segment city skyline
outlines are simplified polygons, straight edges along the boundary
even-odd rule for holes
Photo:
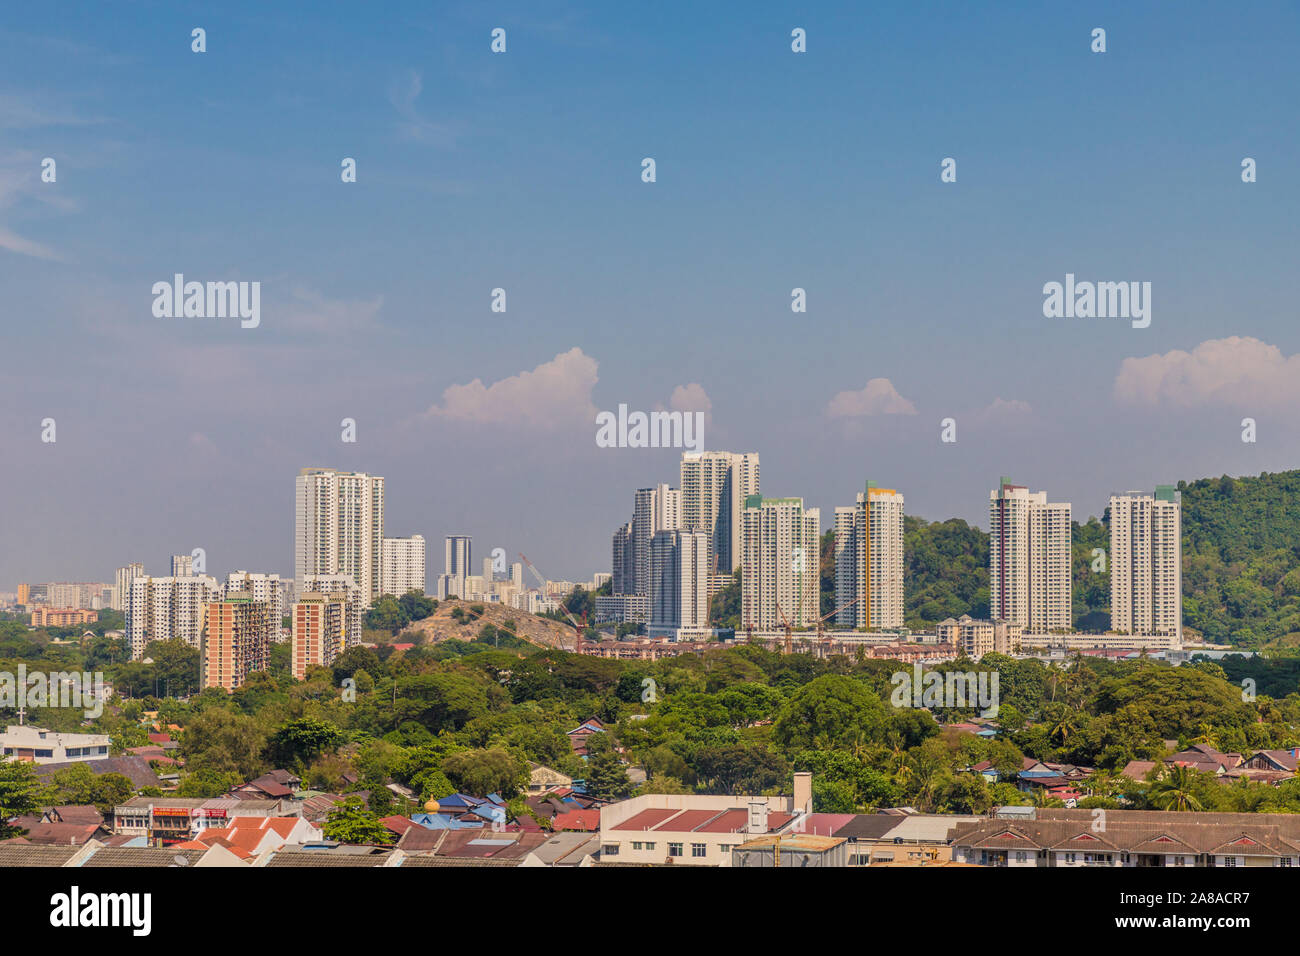
[[[629,553],[627,557],[629,580],[633,580],[632,568],[644,562],[648,574],[650,538],[664,526],[662,513],[667,505],[668,513],[677,516],[669,519],[666,527],[676,529],[684,525],[681,489],[672,487],[668,482],[660,482],[648,487],[641,487],[634,490],[634,509],[633,520],[617,526],[614,537],[627,528],[637,527],[637,515],[644,513],[648,516],[651,527],[644,539],[644,558],[635,557],[637,550],[635,540],[628,540]],[[73,576],[54,577],[48,579],[48,583],[85,588],[90,584],[103,584],[110,585],[115,581],[122,582],[121,572],[131,569],[140,568],[137,575],[158,578],[176,576],[178,562],[185,565],[191,556],[170,552],[167,559],[171,566],[171,571],[153,574],[148,570],[149,564],[145,562],[126,564],[119,563],[111,574],[101,575],[99,579],[86,579],[85,583],[73,584]],[[228,576],[232,579],[237,575],[247,575],[246,567],[258,567],[257,575],[275,575],[301,583],[297,577],[272,567],[263,567],[247,561],[237,561],[230,568],[215,564],[211,570],[206,570],[202,573],[223,577]],[[378,538],[381,546],[377,550],[376,555],[386,552],[395,546],[410,545],[414,540],[419,542],[418,566],[424,567],[424,545],[431,536],[425,537],[422,532],[413,532],[404,536],[389,536],[384,528],[380,528]],[[1106,493],[1106,506],[1100,513],[1077,517],[1070,512],[1070,503],[1064,503],[1065,510],[1064,527],[1067,532],[1071,525],[1085,523],[1094,518],[1100,521],[1116,500],[1143,493],[1130,489],[1124,492],[1113,490]],[[346,472],[328,467],[316,466],[298,469],[298,496],[301,501],[304,479],[310,475],[337,472],[341,475],[377,482],[382,489],[387,482],[387,477],[363,472]],[[584,570],[580,569],[577,575],[556,576],[548,579],[553,581],[576,580],[590,580],[589,574],[615,574],[607,534],[605,548],[606,562]],[[443,536],[447,556],[444,561],[451,561],[453,541],[466,542],[456,547],[468,550],[468,542],[473,540],[474,534],[449,533]],[[874,496],[882,493],[897,499],[899,529],[895,529],[901,534],[902,493],[893,489],[876,489],[876,482],[868,482],[868,491]],[[996,520],[992,519],[993,510],[991,504],[998,493],[995,489],[986,500],[986,515],[991,519],[984,522],[989,527],[983,527],[979,523],[968,521],[970,525],[990,534],[992,540]],[[424,572],[426,581],[424,590],[426,594],[437,596],[438,580],[447,576],[429,569]],[[753,467],[757,473],[759,453],[741,453],[710,450],[705,455],[727,456],[738,459],[753,459]],[[852,512],[855,508],[833,507],[829,508],[832,518],[828,525],[820,529],[821,534],[836,530],[839,522],[837,512]],[[15,585],[44,586],[47,582],[38,575],[28,575],[15,582]],[[777,498],[782,497],[797,497],[805,501],[804,507],[812,511],[817,506],[807,505],[803,496],[767,495],[764,491],[759,497]],[[1015,487],[1027,491],[1024,486],[1009,485],[1010,479],[1003,475],[998,482],[998,487]],[[299,548],[304,538],[303,529],[299,528],[293,534]],[[372,576],[378,581],[385,572],[380,565],[373,570]],[[837,591],[842,587],[860,591],[863,586],[860,579],[858,585],[837,585]],[[1157,489],[1166,488],[1172,494],[1174,485],[1156,484]],[[863,492],[858,492],[859,501],[856,510],[861,513]],[[473,570],[472,563],[467,557],[465,575]],[[926,521],[947,520],[947,518],[930,518],[921,516]],[[844,526],[853,534],[853,521]],[[687,456],[695,453],[682,453],[683,468]],[[392,592],[381,588],[375,595]],[[743,502],[736,513],[743,513]],[[325,572],[312,572],[308,577]],[[853,574],[860,576],[860,572],[855,570]],[[518,553],[510,556],[511,562]],[[635,586],[628,591],[635,593]]]

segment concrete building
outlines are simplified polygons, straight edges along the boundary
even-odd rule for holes
[[[1300,868],[1300,818],[1296,814],[1106,810],[1104,831],[1096,828],[1096,810],[1027,807],[1000,807],[992,818],[957,826],[951,839],[955,859],[981,866],[1050,868],[1061,867],[1135,867]]]
[[[700,635],[709,631],[708,571],[710,554],[710,536],[704,531],[661,530],[650,541],[650,562],[651,568],[649,594],[650,615],[649,636],[688,637],[692,634]]]
[[[766,498],[752,494],[746,501],[742,516],[741,627],[763,629],[783,626],[787,620],[796,628],[813,626],[820,616],[820,574],[819,509],[805,509],[802,498]]]
[[[130,596],[132,583],[135,578],[144,576],[144,568],[142,563],[131,563],[117,570],[115,576],[112,609],[125,612]]]
[[[1182,635],[1181,549],[1181,494],[1172,485],[1157,486],[1153,496],[1136,491],[1111,496],[1109,504],[1110,545],[1111,630],[1120,634],[1170,637],[1181,647]]]
[[[341,598],[345,604],[345,631],[346,637],[344,650],[361,643],[364,614],[363,597],[361,591],[347,575],[312,575],[299,582],[301,596],[311,593]]]
[[[126,614],[126,627],[133,659],[141,659],[148,644],[157,641],[179,639],[196,648],[200,647],[203,609],[204,604],[220,599],[221,589],[216,579],[206,575],[184,577],[137,577],[132,581],[131,595]]]
[[[968,614],[957,619],[949,618],[935,625],[937,641],[942,644],[955,645],[966,657],[977,661],[988,653],[1011,654],[1017,651],[1021,643],[1022,630],[1018,624],[1006,621],[989,621],[972,619]]]
[[[305,679],[308,668],[314,666],[329,666],[347,647],[347,603],[342,596],[308,592],[302,595],[292,609],[292,674],[298,680]]]
[[[904,547],[903,522],[904,497],[895,490],[878,487],[875,482],[868,481],[865,490],[858,493],[854,506],[835,508],[835,576],[838,626],[864,629],[903,627],[905,610],[903,581]]]
[[[680,528],[684,530],[700,530],[710,534],[719,573],[730,573],[741,565],[741,513],[748,498],[760,493],[760,469],[758,453],[706,452],[684,452],[680,465]]]
[[[733,849],[757,837],[789,832],[812,810],[811,774],[803,772],[794,774],[794,796],[703,795],[695,794],[651,794],[635,797],[602,808],[600,822],[600,859],[601,863],[730,866]]]
[[[472,538],[467,535],[447,535],[445,541],[445,571],[439,580],[438,599],[443,601],[448,597],[458,597],[464,599],[470,599],[466,581],[474,573],[471,566],[472,558]]]
[[[27,606],[42,604],[58,608],[96,609],[104,584],[96,582],[50,582],[42,584],[18,584],[18,603]]]
[[[200,675],[203,688],[220,687],[230,693],[241,686],[250,674],[268,669],[272,639],[272,627],[267,603],[255,601],[248,592],[236,592],[222,600],[207,603],[204,607],[204,617],[200,655]]]
[[[384,538],[382,545],[381,578],[381,593],[399,597],[414,589],[424,595],[426,588],[426,548],[423,536],[417,534],[407,537]]]
[[[612,541],[612,594],[617,595],[635,594],[635,551],[633,545],[634,526],[632,521],[621,526],[614,534]]]
[[[45,605],[37,605],[32,607],[31,618],[31,626],[36,627],[71,627],[96,622],[98,618],[98,611],[79,608],[55,608]]]
[[[679,491],[663,483],[653,487],[640,489],[635,493],[632,526],[633,568],[633,593],[651,595],[653,574],[651,550],[651,542],[654,536],[661,531],[678,530],[681,526],[681,499]]]
[[[998,488],[990,492],[990,606],[992,619],[1009,621],[1036,633],[1070,630],[1072,626],[1071,527],[1071,504],[1048,502],[1046,492],[1030,493],[1027,487],[1012,484],[1010,478],[1002,477]]]
[[[295,494],[295,580],[300,582],[309,576],[344,574],[350,576],[359,588],[366,609],[381,595],[382,543],[384,536],[385,478],[361,473],[343,472],[328,468],[305,468],[297,475]]]
[[[286,586],[278,574],[252,573],[240,570],[229,573],[223,587],[222,599],[227,599],[240,594],[248,594],[252,600],[267,605],[269,622],[273,640],[279,643],[279,636],[286,610],[289,605],[286,601]]]
[[[14,761],[41,764],[105,759],[110,755],[110,735],[66,733],[52,731],[29,725],[9,725],[0,739],[0,754]]]
[[[193,575],[193,557],[189,554],[180,554],[171,556],[171,577],[188,577]]]
[[[594,596],[594,617],[593,624],[624,623],[648,623],[650,619],[650,600],[647,596],[632,594],[615,594]]]

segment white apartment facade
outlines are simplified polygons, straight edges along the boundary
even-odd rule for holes
[[[651,636],[665,634],[677,637],[692,633],[701,634],[709,632],[709,593],[708,589],[710,546],[710,535],[701,531],[661,530],[651,538],[650,611],[649,631]]]
[[[470,536],[453,534],[445,537],[445,572],[439,579],[437,597],[440,601],[452,596],[469,600],[468,578],[472,576],[472,540]]]
[[[634,511],[632,523],[632,593],[650,596],[653,576],[652,566],[651,543],[654,536],[661,531],[673,531],[681,528],[681,498],[679,490],[662,483],[654,487],[636,490],[634,501]]]
[[[131,585],[135,578],[144,576],[144,568],[142,563],[132,563],[116,570],[112,605],[112,609],[124,612],[130,599]]]
[[[1071,525],[1071,504],[1048,502],[1046,492],[1031,493],[1027,487],[1012,484],[1009,478],[1002,477],[998,488],[990,492],[990,610],[993,621],[1008,621],[1036,634],[1072,630]]]
[[[385,478],[327,468],[305,468],[297,475],[295,493],[295,580],[301,582],[310,575],[349,575],[359,588],[366,608],[381,594],[382,544],[384,536]]]
[[[141,660],[148,643],[178,639],[197,649],[200,645],[204,604],[221,598],[221,589],[216,579],[206,574],[186,577],[136,577],[131,584],[131,594],[126,613],[126,628],[133,659]]]
[[[684,530],[700,530],[710,534],[719,573],[731,573],[741,565],[741,514],[749,497],[760,493],[760,467],[758,453],[705,452],[684,452],[680,464],[680,528]]]
[[[837,608],[836,623],[841,627],[872,629],[903,627],[905,613],[903,575],[904,555],[904,496],[893,489],[881,488],[869,480],[864,491],[858,493],[855,506],[835,508],[835,576]]]
[[[746,500],[741,519],[741,627],[763,629],[782,627],[787,619],[793,627],[812,627],[819,618],[820,586],[819,509],[805,509],[801,498],[766,498],[753,494]]]
[[[1174,486],[1157,486],[1154,495],[1135,491],[1111,496],[1109,501],[1110,545],[1111,631],[1119,634],[1172,638],[1177,647],[1182,644],[1181,539],[1181,496]]]
[[[413,589],[424,595],[426,587],[426,548],[423,536],[418,534],[407,537],[384,538],[382,546],[381,575],[381,593],[400,597]]]

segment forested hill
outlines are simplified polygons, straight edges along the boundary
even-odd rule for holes
[[[1184,623],[1211,641],[1257,647],[1290,636],[1286,644],[1300,643],[1300,470],[1241,478],[1211,478],[1177,484],[1183,496]],[[958,519],[932,523],[909,515],[905,520],[905,584],[907,624],[918,628],[966,612],[977,618],[988,616],[988,534]],[[1073,562],[1075,624],[1080,630],[1105,631],[1109,622],[1109,574],[1096,568],[1094,549],[1109,549],[1107,516],[1074,523]]]
[[[1292,635],[1291,644],[1300,633],[1300,470],[1251,477],[1204,479],[1178,485],[1183,494],[1184,622],[1210,640],[1255,646]]]

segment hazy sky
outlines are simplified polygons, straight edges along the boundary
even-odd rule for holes
[[[6,5],[0,28],[0,591],[21,581],[104,580],[128,560],[165,574],[168,554],[204,547],[210,568],[292,572],[293,476],[307,464],[368,471],[388,478],[387,533],[429,538],[429,579],[441,571],[443,535],[472,533],[476,557],[523,550],[552,579],[608,570],[611,532],[630,517],[634,488],[677,479],[678,451],[596,447],[596,411],[664,406],[707,411],[706,447],[760,453],[764,494],[801,495],[829,519],[870,478],[903,491],[909,514],[987,522],[987,494],[1002,473],[1073,505],[1076,519],[1100,513],[1109,492],[1190,478],[1300,467],[1300,333],[1296,291],[1300,186],[1295,4],[899,4],[319,3],[167,3]],[[1070,273],[1081,280],[1151,282],[1151,323],[1043,317],[1043,286]],[[261,326],[214,318],[155,318],[151,286],[181,272],[190,280],[261,282]],[[806,288],[808,312],[791,313],[791,288]],[[358,182],[340,182],[342,158],[356,158]],[[489,51],[492,28],[507,30],[507,53]],[[943,418],[957,419],[957,443],[939,441]],[[1093,27],[1106,28],[1107,53],[1090,52]],[[1258,442],[1242,443],[1240,421],[1256,418]],[[957,182],[939,181],[944,157],[957,159]],[[356,444],[340,441],[342,418],[357,420]],[[191,53],[192,28],[206,29],[207,53]],[[791,52],[792,28],[807,30],[807,53]],[[57,160],[57,182],[41,182],[42,158]],[[495,287],[507,289],[507,312],[489,311]],[[1242,183],[1242,158],[1257,161],[1258,182]],[[657,182],[641,182],[642,158],[655,158]],[[40,441],[44,418],[56,420],[57,442]]]

